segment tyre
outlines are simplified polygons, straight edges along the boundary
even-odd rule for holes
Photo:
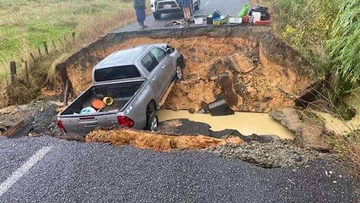
[[[157,117],[155,112],[152,112],[149,116],[147,123],[147,130],[152,131],[150,132],[154,132],[157,131],[158,125],[158,117]]]
[[[147,118],[146,129],[152,132],[156,131],[158,127],[158,117],[156,115],[156,104],[153,102],[152,102],[148,105],[146,114]]]
[[[176,79],[178,80],[182,80],[183,76],[183,74],[182,67],[178,64],[176,67]]]
[[[161,13],[153,12],[153,15],[156,20],[162,19],[161,18]]]
[[[201,9],[200,8],[200,0],[198,0],[196,4],[194,9],[197,10]]]

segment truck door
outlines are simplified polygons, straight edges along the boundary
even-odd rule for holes
[[[164,85],[165,79],[164,72],[161,66],[161,65],[150,52],[144,56],[141,61],[142,66],[149,72],[149,79],[152,85],[157,100],[160,100],[162,95],[162,93],[164,90],[166,85]]]
[[[172,62],[172,58],[162,49],[158,48],[155,48],[151,50],[150,53],[155,57],[159,64],[159,68],[161,68],[163,72],[164,76],[164,81],[165,89],[167,86],[170,82],[173,76],[176,69],[173,66]]]

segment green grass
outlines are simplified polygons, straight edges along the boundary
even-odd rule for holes
[[[57,40],[66,36],[70,36],[72,32],[80,32],[88,26],[92,22],[107,18],[116,15],[121,9],[128,10],[132,7],[131,2],[124,0],[0,0],[0,79],[6,75],[7,67],[10,60],[18,60],[31,52],[36,53],[37,47],[42,47],[44,42],[50,43],[53,40]]]

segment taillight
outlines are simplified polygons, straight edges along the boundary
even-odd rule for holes
[[[128,118],[124,116],[118,116],[118,122],[120,126],[124,127],[133,128],[134,126],[134,121],[129,118]]]
[[[57,120],[57,125],[60,130],[65,133],[67,133],[67,132],[64,127],[61,120]]]

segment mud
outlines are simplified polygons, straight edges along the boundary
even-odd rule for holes
[[[293,99],[299,92],[310,84],[314,75],[314,69],[294,51],[276,39],[268,28],[258,27],[236,27],[226,26],[219,28],[204,28],[172,30],[173,29],[141,32],[111,34],[75,54],[63,63],[57,66],[59,78],[63,81],[69,78],[76,93],[80,93],[91,85],[91,74],[93,66],[105,57],[114,51],[142,44],[157,43],[168,43],[178,49],[186,58],[186,66],[184,70],[184,80],[175,85],[163,107],[174,110],[189,109],[199,111],[203,103],[209,103],[219,98],[225,98],[235,111],[266,112],[284,107],[294,106]],[[59,82],[57,86],[60,90],[63,83]]]
[[[311,112],[299,110],[291,108],[284,108],[284,109],[276,111],[271,112],[269,115],[278,121],[284,126],[285,126],[291,131],[295,133],[294,143],[301,147],[305,148],[312,149],[324,152],[328,152],[333,149],[333,147],[330,139],[333,134],[325,128],[325,124],[317,115]]]
[[[151,133],[144,131],[140,131],[125,129],[116,129],[114,130],[96,130],[90,133],[86,137],[86,142],[99,142],[110,143],[115,146],[130,145],[142,149],[152,149],[156,151],[169,151],[175,149],[204,149],[210,147],[215,147],[223,145],[230,143],[237,145],[244,143],[239,137],[229,137],[225,139],[219,139],[215,138],[207,137],[203,135],[190,135],[174,136],[163,134],[158,133],[158,134]]]

